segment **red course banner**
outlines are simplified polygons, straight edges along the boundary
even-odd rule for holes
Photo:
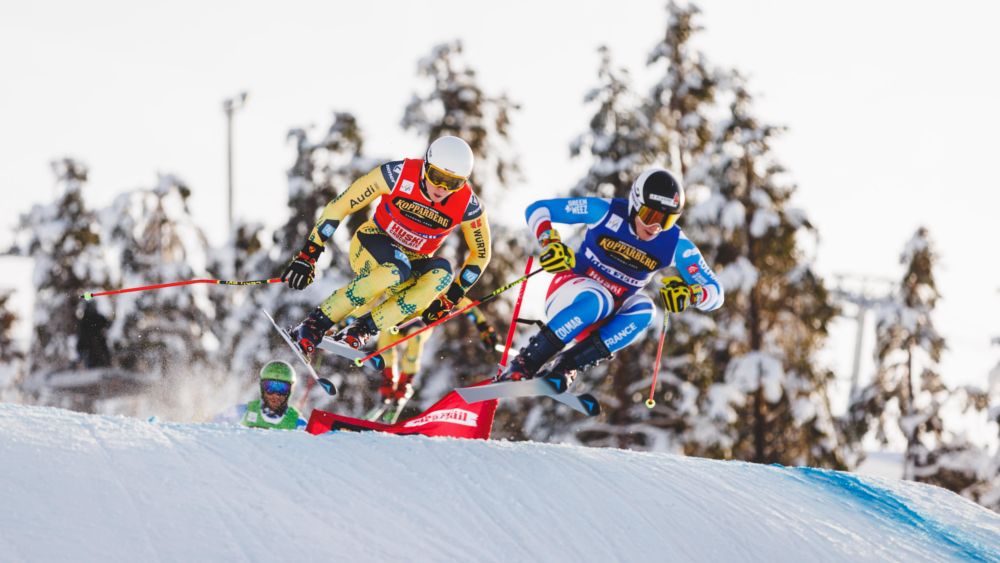
[[[337,415],[316,409],[312,413],[305,431],[317,435],[332,431],[377,431],[395,434],[414,434],[472,439],[489,439],[498,400],[484,401],[469,405],[456,392],[452,391],[425,412],[415,418],[390,424],[369,421]]]

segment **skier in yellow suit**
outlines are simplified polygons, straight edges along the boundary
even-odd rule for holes
[[[389,298],[336,334],[333,339],[358,350],[374,335],[420,313],[427,324],[446,316],[480,277],[491,257],[490,231],[485,209],[466,182],[473,169],[473,154],[468,144],[456,137],[441,137],[429,145],[424,158],[390,162],[366,174],[327,205],[302,250],[287,267],[280,279],[294,289],[304,289],[314,280],[315,262],[345,216],[364,208],[380,197],[373,219],[362,225],[355,234],[350,245],[349,260],[356,277],[329,297],[289,332],[305,353],[312,354],[326,332],[336,324],[386,292]],[[432,256],[448,235],[460,225],[471,252],[457,275],[447,259]]]

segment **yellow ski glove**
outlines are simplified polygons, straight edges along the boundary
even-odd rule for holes
[[[663,278],[664,287],[660,288],[660,295],[663,301],[665,310],[674,313],[680,313],[687,309],[692,302],[696,303],[701,301],[701,294],[703,290],[700,285],[689,286],[679,277],[673,276]]]

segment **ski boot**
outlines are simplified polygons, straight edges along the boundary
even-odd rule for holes
[[[368,342],[371,337],[379,332],[370,312],[360,317],[336,335],[333,339],[346,344],[356,351],[360,349]]]
[[[391,398],[394,400],[399,401],[413,395],[412,382],[414,375],[409,373],[401,372],[394,386]]]
[[[382,370],[382,380],[378,391],[380,396],[383,401],[388,401],[392,399],[394,391],[394,376],[392,367],[387,367]]]
[[[506,369],[494,379],[497,381],[520,381],[534,378],[539,369],[561,350],[565,345],[547,325],[543,325],[540,331],[531,337],[528,346],[522,348],[517,356],[511,360]]]
[[[322,311],[318,306],[309,316],[295,327],[288,329],[288,333],[292,340],[297,343],[307,356],[312,354],[315,350],[316,346],[321,342],[325,334],[333,327],[334,323]]]
[[[559,355],[552,367],[537,375],[541,377],[559,376],[565,379],[567,387],[574,381],[579,372],[596,365],[604,360],[613,358],[614,354],[609,351],[598,331],[594,331],[585,339]]]
[[[392,370],[392,368],[385,368],[382,373],[382,383],[379,389],[379,394],[384,401],[398,401],[408,396],[412,395],[412,380],[415,374],[403,373],[399,374],[398,379],[394,380]]]

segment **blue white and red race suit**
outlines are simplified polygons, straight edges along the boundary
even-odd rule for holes
[[[707,312],[719,308],[724,302],[723,288],[697,248],[676,225],[648,241],[643,241],[638,238],[629,219],[629,203],[623,199],[579,198],[540,200],[526,209],[527,223],[536,237],[552,229],[552,223],[589,225],[585,238],[576,253],[576,266],[571,270],[556,275],[549,286],[545,315],[550,319],[548,325],[564,343],[581,338],[598,326],[602,339],[612,353],[632,343],[652,321],[655,308],[652,300],[639,291],[652,281],[655,271],[674,265],[688,284],[700,284],[703,289],[701,300],[691,305]]]

